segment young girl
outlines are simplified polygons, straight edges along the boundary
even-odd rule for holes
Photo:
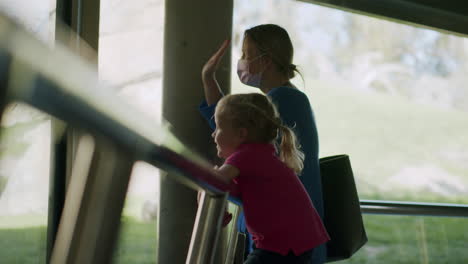
[[[328,235],[305,189],[297,176],[303,168],[304,155],[297,147],[295,134],[287,127],[283,125],[274,106],[266,96],[256,93],[251,94],[239,94],[224,96],[218,103],[215,114],[216,128],[212,135],[217,146],[218,156],[225,159],[224,164],[217,170],[218,174],[226,180],[232,182],[229,189],[231,195],[238,197],[242,200],[246,223],[255,244],[255,250],[248,255],[245,264],[266,263],[310,264],[313,249],[329,240]],[[279,158],[276,154],[275,142],[278,135],[282,135],[278,146]]]

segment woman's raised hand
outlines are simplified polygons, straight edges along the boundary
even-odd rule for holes
[[[230,41],[229,39],[228,39],[224,41],[220,47],[205,64],[202,69],[202,78],[204,79],[209,78],[213,78],[215,74],[219,67],[219,64],[225,53],[228,47],[229,47]]]

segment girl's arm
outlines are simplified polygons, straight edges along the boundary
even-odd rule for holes
[[[218,178],[225,182],[225,183],[229,184],[229,189],[223,191],[229,191],[230,195],[237,196],[238,196],[237,186],[233,183],[233,179],[238,176],[239,172],[239,171],[236,167],[229,165],[225,164],[220,167],[215,166],[214,171]],[[226,208],[224,215],[222,225],[223,227],[227,226],[232,219],[232,214],[227,211],[227,209]],[[199,204],[201,196],[201,191],[198,192],[197,201]]]
[[[223,164],[222,166],[218,168],[217,165],[214,169],[216,174],[226,183],[231,183],[233,179],[237,177],[239,174],[239,170],[235,167],[231,165],[227,164]]]
[[[217,52],[213,54],[211,58],[207,61],[202,70],[202,80],[204,88],[205,98],[208,106],[212,105],[216,103],[220,100],[223,95],[221,91],[220,87],[216,79],[216,72],[219,68],[219,64],[225,53],[230,44],[230,40],[225,40]]]
[[[207,181],[209,182],[208,183],[212,184],[223,191],[229,191],[232,196],[232,191],[237,191],[236,185],[233,181],[233,179],[237,177],[239,174],[239,170],[235,167],[231,165],[225,164],[220,167],[216,166],[213,169],[213,173],[217,176],[216,178],[220,181],[224,182],[227,186],[228,184],[227,190],[224,186],[222,187],[212,182]],[[198,200],[199,202],[201,192],[200,190],[198,193]]]
[[[238,184],[235,184],[234,180],[239,174],[239,169],[234,166],[227,164],[223,164],[220,168],[215,167],[215,172],[219,177],[221,179],[226,183],[229,184],[229,191],[231,196],[235,196],[238,197],[239,195],[239,191],[237,185]]]

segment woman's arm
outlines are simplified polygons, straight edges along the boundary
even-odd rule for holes
[[[207,61],[202,70],[202,79],[206,101],[208,106],[212,105],[216,103],[220,100],[223,95],[221,91],[220,87],[216,79],[216,72],[219,68],[219,64],[225,53],[230,44],[230,40],[225,40],[217,52],[213,54],[211,58]]]

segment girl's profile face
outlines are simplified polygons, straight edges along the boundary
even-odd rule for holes
[[[242,143],[244,143],[245,139],[239,129],[234,128],[230,122],[224,118],[221,117],[217,114],[215,114],[216,129],[212,134],[217,147],[217,155],[221,158],[226,158],[233,154]]]

